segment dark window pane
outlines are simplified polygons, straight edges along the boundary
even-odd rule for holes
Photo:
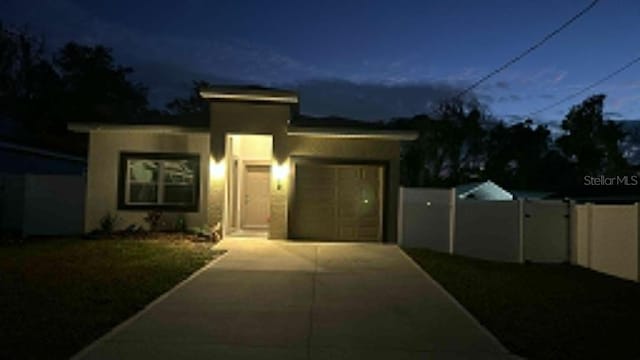
[[[131,184],[130,186],[129,203],[157,203],[157,186],[154,184]]]
[[[194,185],[172,185],[166,184],[164,191],[164,203],[169,204],[195,204],[194,191]]]
[[[194,184],[194,176],[196,163],[192,160],[165,160],[164,163],[164,171],[165,183],[170,184]]]
[[[137,182],[152,183],[156,183],[158,178],[159,166],[159,162],[150,160],[132,159],[128,161],[129,167],[130,181]]]
[[[144,154],[124,155],[125,167],[124,184],[127,188],[120,192],[124,199],[120,198],[119,203],[126,208],[160,208],[174,208],[197,209],[199,180],[198,175],[200,166],[199,157],[187,154],[182,158],[178,158],[175,154],[168,154],[166,158],[160,154],[150,154],[146,159]]]

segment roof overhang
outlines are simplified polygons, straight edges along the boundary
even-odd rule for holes
[[[250,89],[221,87],[215,87],[213,88],[202,89],[198,92],[202,98],[212,100],[235,101],[246,101],[269,102],[289,104],[296,104],[299,102],[298,95],[294,92],[282,90],[266,89]]]
[[[413,131],[387,130],[369,129],[328,128],[312,128],[289,126],[286,133],[290,136],[312,137],[319,138],[336,138],[359,139],[373,139],[384,140],[407,141],[417,140],[418,136],[418,132]]]
[[[67,128],[71,131],[81,133],[88,133],[92,131],[122,131],[137,132],[160,133],[209,133],[209,128],[203,127],[190,127],[170,125],[154,125],[132,124],[112,124],[90,123],[69,123]]]
[[[42,156],[66,160],[77,162],[86,163],[86,159],[76,156],[61,153],[53,151],[16,144],[4,141],[0,141],[0,148],[2,148],[25,153],[41,155]]]

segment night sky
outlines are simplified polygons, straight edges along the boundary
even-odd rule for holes
[[[376,119],[425,112],[432,103],[455,93],[532,45],[589,4],[590,0],[552,0],[344,1],[133,1],[7,0],[2,0],[0,20],[11,25],[27,25],[33,33],[44,35],[51,50],[71,40],[89,44],[103,44],[113,49],[118,63],[135,67],[135,79],[149,86],[151,103],[159,107],[173,97],[186,94],[192,80],[202,79],[222,83],[250,83],[299,89],[303,112],[318,115],[333,114],[362,119]],[[492,113],[507,120],[517,120],[574,92],[603,77],[640,55],[640,0],[602,0],[589,12],[533,53],[476,89],[475,94]],[[540,121],[561,120],[571,105],[596,92],[607,93],[606,113],[613,119],[640,119],[640,63],[589,92],[537,116]]]

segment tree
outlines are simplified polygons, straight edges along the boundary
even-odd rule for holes
[[[522,189],[541,189],[547,187],[545,179],[550,176],[544,172],[546,157],[550,150],[550,131],[545,127],[540,125],[534,126],[532,120],[528,120],[508,126],[501,122],[489,131],[486,140],[487,159],[484,172],[485,177],[493,180],[504,186]]]
[[[212,84],[204,80],[194,81],[190,94],[187,98],[176,98],[165,105],[170,114],[175,115],[196,115],[207,114],[209,109],[209,103],[200,97],[199,93],[200,89],[205,88],[212,87]]]
[[[44,57],[44,39],[32,36],[25,29],[9,29],[0,24],[0,119],[20,123],[27,130],[18,135],[14,135],[15,140],[25,143],[79,154],[84,152],[86,147],[86,136],[69,132],[66,125],[70,122],[110,122],[142,119],[147,112],[146,89],[139,84],[133,83],[126,77],[132,72],[131,68],[116,65],[109,49],[99,45],[93,47],[70,43],[55,53],[53,62]]]
[[[59,99],[61,86],[60,79],[52,66],[44,57],[44,39],[32,36],[24,29],[13,30],[6,28],[0,23],[0,115],[21,123],[32,132],[46,132],[53,122],[52,109]]]
[[[580,104],[572,107],[562,123],[563,135],[557,139],[556,143],[566,158],[573,164],[576,176],[581,179],[584,175],[619,175],[628,169],[628,164],[622,154],[619,145],[626,135],[619,125],[609,120],[605,120],[603,114],[603,106],[606,95],[600,94],[589,97]]]
[[[477,178],[484,158],[483,143],[485,131],[480,123],[488,117],[476,106],[468,107],[458,101],[440,104],[436,114],[436,142],[441,148],[441,158],[436,158],[437,163],[442,163],[442,168],[439,174],[433,174],[439,176],[444,175],[447,179],[443,182],[448,185],[454,185]]]
[[[178,97],[167,103],[165,107],[167,111],[163,111],[160,117],[166,121],[173,122],[178,121],[183,124],[187,124],[199,126],[208,126],[209,122],[209,102],[199,96],[200,89],[211,87],[213,86],[207,81],[200,80],[192,82],[192,87],[188,96],[189,97]]]
[[[481,125],[481,121],[487,116],[475,106],[468,107],[461,103],[450,102],[441,104],[437,109],[434,115],[417,115],[410,119],[395,119],[391,126],[412,129],[418,131],[420,137],[415,141],[403,147],[401,162],[401,172],[403,176],[402,182],[409,186],[448,186],[473,179],[478,176],[484,158],[483,141],[485,131]]]
[[[54,58],[55,65],[61,76],[64,98],[60,105],[60,111],[65,114],[66,122],[111,122],[137,120],[143,117],[147,109],[146,88],[140,84],[131,82],[126,78],[134,71],[130,68],[116,65],[109,49],[101,45],[97,45],[92,47],[70,42],[57,52]]]

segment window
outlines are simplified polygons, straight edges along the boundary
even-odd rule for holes
[[[198,206],[199,186],[199,156],[191,154],[128,153],[121,153],[118,196],[119,196],[119,209],[147,209],[193,211],[197,211]]]

